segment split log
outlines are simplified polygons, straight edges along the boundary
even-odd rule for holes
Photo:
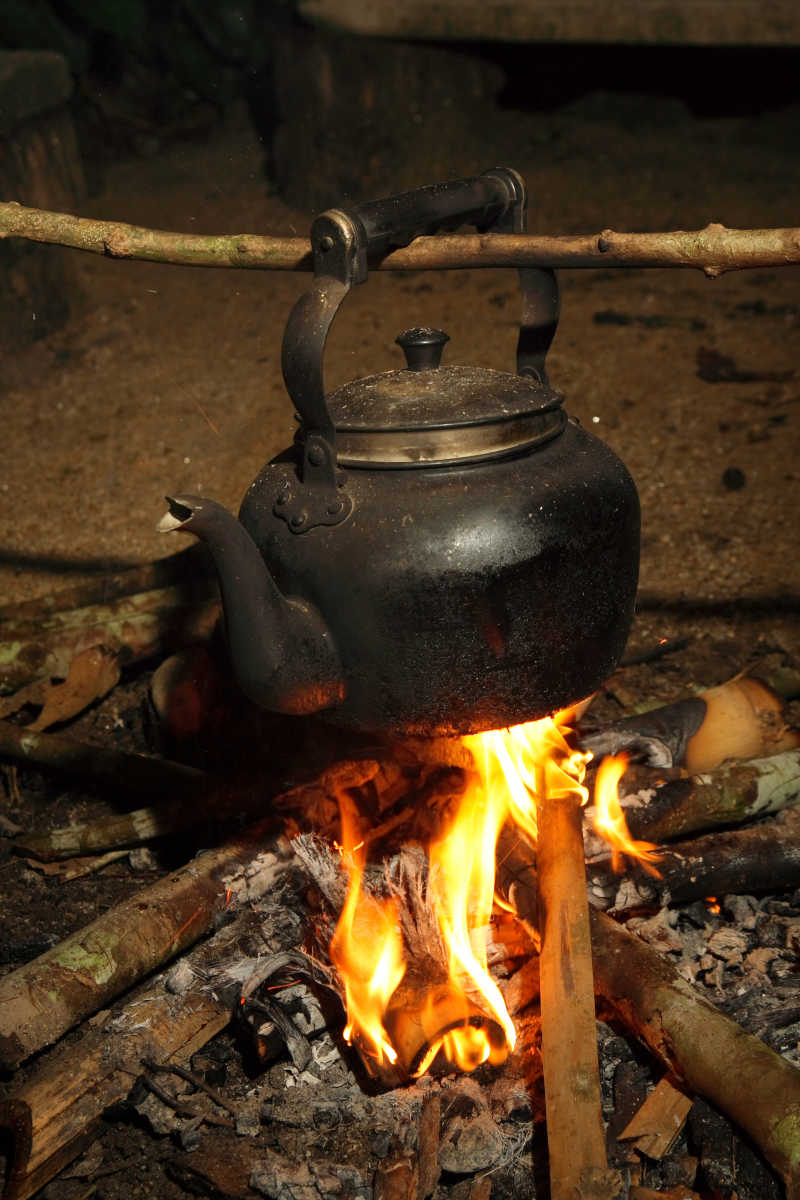
[[[641,802],[623,804],[630,834],[633,838],[660,843],[691,833],[737,824],[779,811],[800,801],[800,751],[793,750],[769,757],[724,765],[712,772],[669,781],[651,791],[643,789]],[[621,786],[624,793],[625,777]]]
[[[37,679],[45,677],[65,677],[73,658],[83,650],[101,644],[118,653],[121,664],[125,666],[209,637],[219,617],[220,610],[216,580],[201,576],[193,580],[120,597],[109,602],[50,612],[46,615],[25,615],[24,606],[17,607],[24,615],[5,618],[0,625],[0,692],[11,692]]]
[[[786,1183],[787,1200],[800,1199],[800,1071],[721,1012],[684,978],[655,950],[600,911],[590,910],[595,989],[614,1007],[628,1027],[648,1045],[660,1061],[695,1093],[702,1094],[737,1123],[753,1140]],[[522,838],[504,831],[497,878],[526,928],[536,929],[536,875],[532,851]]]
[[[26,1200],[86,1148],[95,1137],[103,1110],[127,1096],[141,1072],[143,1058],[162,1064],[183,1064],[231,1020],[231,997],[218,989],[202,988],[198,982],[219,964],[243,953],[243,945],[253,941],[253,918],[248,904],[219,932],[182,961],[195,984],[177,995],[171,992],[163,975],[143,986],[68,1043],[47,1054],[30,1079],[0,1106],[0,1129],[7,1131],[10,1139],[10,1163],[4,1200]],[[248,890],[248,900],[256,900],[285,875],[289,861],[271,854],[272,870],[265,869]]]
[[[0,1064],[13,1069],[32,1054],[50,1044],[152,970],[189,947],[211,928],[213,921],[231,900],[242,865],[253,861],[263,849],[267,823],[262,822],[218,848],[201,854],[185,867],[117,905],[43,955],[0,979]]]
[[[524,235],[457,235],[420,238],[384,257],[376,266],[385,270],[450,269],[496,267],[598,268],[617,267],[697,268],[712,279],[730,270],[800,264],[800,229],[734,230],[712,223],[702,230],[655,233],[622,233],[607,229],[598,234],[571,236]],[[31,208],[12,202],[0,203],[0,238],[13,237],[76,248],[103,256],[204,267],[228,267],[287,270],[311,270],[310,242],[302,238],[285,238],[244,234],[223,236],[164,232],[117,222],[103,221]]]
[[[573,1200],[577,1198],[610,1198],[622,1193],[621,1181],[607,1167],[597,1049],[589,924],[580,805],[575,797],[545,799],[539,810],[537,850],[541,938],[540,981],[542,1042],[551,1200]]]

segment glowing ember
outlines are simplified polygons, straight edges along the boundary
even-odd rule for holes
[[[440,1050],[459,1068],[468,1072],[484,1062],[501,1062],[516,1043],[516,1033],[501,994],[487,968],[487,945],[494,899],[496,843],[508,819],[536,838],[537,806],[549,799],[573,798],[583,805],[589,796],[583,782],[591,754],[573,750],[566,740],[574,710],[565,710],[554,717],[462,738],[476,766],[452,820],[429,847],[427,896],[435,914],[447,956],[448,976],[446,987],[447,1027],[438,1026],[434,1014],[442,1015],[432,1001],[419,1017],[427,1039],[427,1049],[415,1064],[415,1074],[424,1074]],[[339,799],[342,818],[342,859],[349,876],[347,897],[329,950],[344,984],[347,1007],[346,1040],[357,1039],[380,1063],[397,1061],[397,1050],[384,1024],[392,998],[407,969],[395,901],[377,899],[363,891],[364,839],[351,802],[345,794]],[[598,771],[595,797],[597,830],[614,846],[615,858],[621,851],[637,856],[652,872],[653,846],[630,839],[615,789],[625,767],[624,756],[603,761]],[[476,1001],[486,1020],[476,1019]]]
[[[596,831],[609,842],[612,848],[612,866],[614,870],[620,870],[622,854],[627,854],[638,859],[644,870],[658,878],[660,874],[653,864],[659,856],[653,843],[632,839],[628,831],[623,810],[618,797],[618,785],[627,765],[628,757],[623,753],[603,759],[597,770],[594,794],[595,811],[594,822]]]

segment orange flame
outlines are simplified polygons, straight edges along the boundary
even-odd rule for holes
[[[618,785],[627,765],[628,757],[625,753],[604,758],[598,768],[595,780],[594,797],[595,808],[594,823],[596,831],[609,842],[612,848],[612,866],[615,871],[621,870],[623,853],[637,858],[645,871],[655,877],[661,876],[654,864],[660,858],[654,843],[632,839],[629,833],[623,810],[618,797]]]
[[[364,840],[360,835],[356,815],[348,795],[342,792],[338,797],[342,824],[342,844],[338,847],[349,876],[347,896],[330,945],[330,956],[344,983],[348,1021],[343,1035],[349,1043],[357,1030],[366,1048],[380,1063],[397,1061],[397,1054],[383,1027],[382,1018],[389,1000],[405,974],[403,947],[395,901],[381,901],[363,892],[362,884],[365,859]]]
[[[584,805],[589,795],[583,779],[592,754],[572,749],[565,738],[576,711],[570,708],[544,719],[462,738],[476,768],[450,824],[429,847],[428,896],[439,926],[448,959],[448,993],[458,1013],[463,998],[463,1022],[438,1033],[432,1006],[421,1014],[423,1028],[432,1025],[431,1040],[415,1074],[424,1074],[440,1051],[461,1070],[470,1071],[483,1062],[500,1062],[514,1046],[517,1035],[500,992],[487,967],[487,947],[494,897],[496,844],[504,823],[511,819],[535,839],[538,804],[571,796]],[[349,795],[340,795],[342,846],[338,846],[349,877],[346,900],[329,950],[344,983],[347,1007],[346,1040],[356,1038],[381,1063],[399,1058],[383,1023],[387,1008],[407,969],[396,901],[378,899],[363,890],[365,842]],[[616,789],[628,759],[623,754],[600,763],[595,782],[595,828],[612,844],[615,869],[622,853],[635,856],[656,876],[654,845],[630,838]],[[505,1040],[498,1046],[498,1030],[470,1019],[470,996],[478,997],[479,1007],[495,1021]]]

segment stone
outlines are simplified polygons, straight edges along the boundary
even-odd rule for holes
[[[439,1164],[442,1169],[454,1174],[465,1175],[491,1169],[499,1163],[502,1157],[504,1142],[503,1134],[488,1112],[482,1111],[471,1117],[455,1116],[446,1122],[442,1136],[439,1153]]]

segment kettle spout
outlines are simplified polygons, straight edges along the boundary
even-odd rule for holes
[[[205,543],[213,558],[220,584],[230,654],[240,686],[248,697],[263,708],[288,714],[305,715],[333,706],[344,698],[345,688],[339,656],[330,633],[318,612],[302,599],[282,595],[252,538],[231,512],[213,500],[186,494],[166,499],[170,507],[157,526],[159,532],[191,532]]]

